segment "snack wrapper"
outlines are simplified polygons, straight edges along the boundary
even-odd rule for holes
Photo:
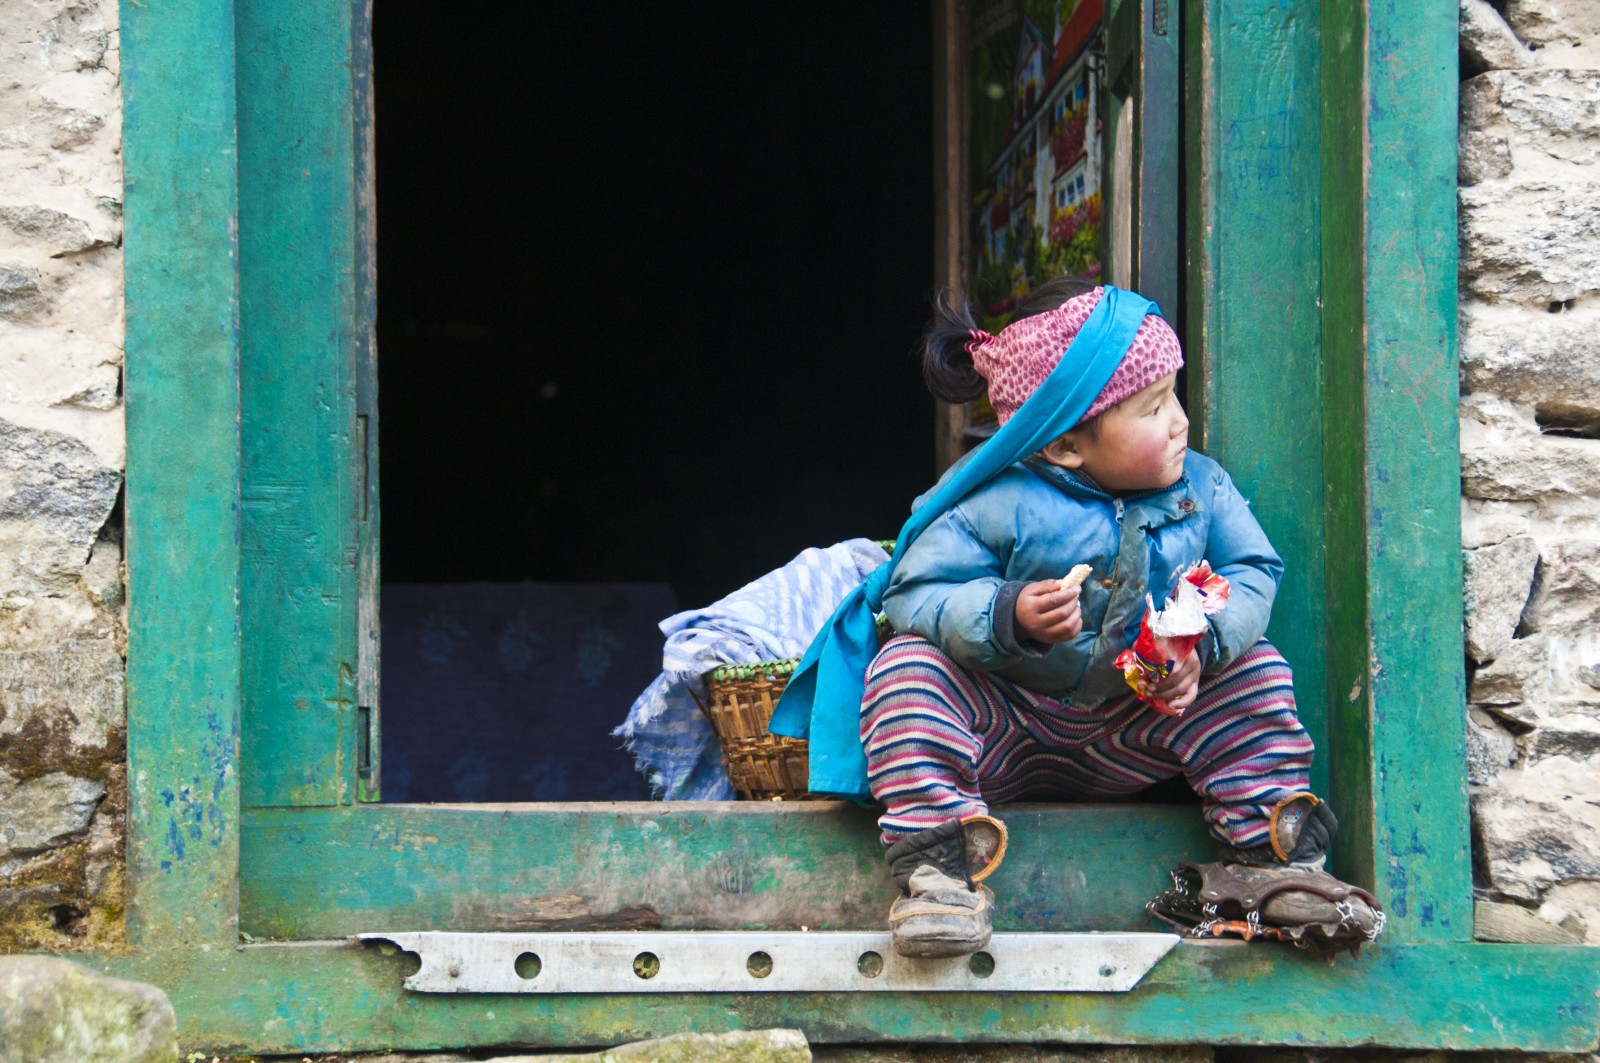
[[[1219,612],[1226,606],[1231,590],[1228,580],[1213,572],[1208,562],[1202,560],[1190,566],[1181,576],[1168,601],[1158,611],[1150,595],[1146,596],[1147,609],[1132,647],[1119,654],[1115,663],[1138,698],[1159,713],[1170,716],[1180,716],[1183,710],[1173,710],[1169,704],[1152,696],[1151,691],[1173,671],[1194,649],[1208,629],[1208,617]]]

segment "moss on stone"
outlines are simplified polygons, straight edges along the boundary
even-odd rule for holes
[[[0,952],[116,950],[126,945],[125,906],[126,901],[125,834],[125,770],[119,762],[106,770],[107,794],[88,832],[66,844],[28,858],[0,881]]]

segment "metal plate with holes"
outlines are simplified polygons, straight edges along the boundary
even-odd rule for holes
[[[1180,940],[1177,935],[1154,933],[996,933],[985,951],[971,957],[913,960],[893,953],[887,933],[816,932],[458,933],[444,932],[362,933],[361,940],[391,942],[421,958],[421,968],[403,983],[409,991],[441,993],[826,992],[871,991],[1128,991]]]

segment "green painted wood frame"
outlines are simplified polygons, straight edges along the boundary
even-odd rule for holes
[[[586,925],[657,917],[666,926],[790,924],[823,909],[809,925],[876,925],[885,890],[865,813],[837,807],[661,806],[404,807],[360,804],[358,609],[351,606],[365,492],[355,446],[366,402],[359,352],[370,314],[370,264],[362,259],[364,0],[125,0],[122,15],[126,196],[131,950],[92,957],[103,969],[156,982],[173,994],[186,1044],[267,1052],[506,1043],[596,1045],[691,1029],[799,1026],[814,1040],[1264,1043],[1576,1050],[1595,1046],[1600,968],[1593,950],[1472,943],[1463,748],[1454,351],[1455,4],[1447,0],[1185,4],[1188,297],[1197,440],[1229,464],[1287,557],[1305,559],[1274,637],[1298,660],[1301,696],[1332,754],[1321,780],[1342,810],[1341,869],[1379,890],[1393,927],[1359,962],[1326,967],[1279,948],[1199,943],[1181,946],[1130,994],[431,996],[404,993],[401,958],[339,939],[361,929]],[[1204,845],[1190,811],[1147,805],[1124,810],[1018,807],[1002,924],[1054,929],[1132,921],[1152,882],[1109,873],[1134,851],[1161,861]],[[262,717],[261,675],[282,665],[286,686],[291,723]],[[302,554],[263,559],[259,549],[285,528],[301,534]],[[287,611],[297,624],[277,647],[263,643],[265,619]],[[1019,888],[1083,878],[1086,889]],[[860,892],[819,906],[846,881]]]

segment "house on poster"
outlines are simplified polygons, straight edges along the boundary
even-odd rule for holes
[[[1015,18],[1016,57],[1009,90],[1010,120],[1003,144],[986,166],[987,186],[975,195],[975,246],[980,249],[978,290],[984,315],[1002,319],[1038,280],[1065,273],[1095,276],[1099,273],[1101,138],[1097,116],[1099,103],[1090,47],[1100,34],[1103,10],[1102,0],[1080,0],[1076,5],[1056,4],[1048,33],[1023,11]]]

